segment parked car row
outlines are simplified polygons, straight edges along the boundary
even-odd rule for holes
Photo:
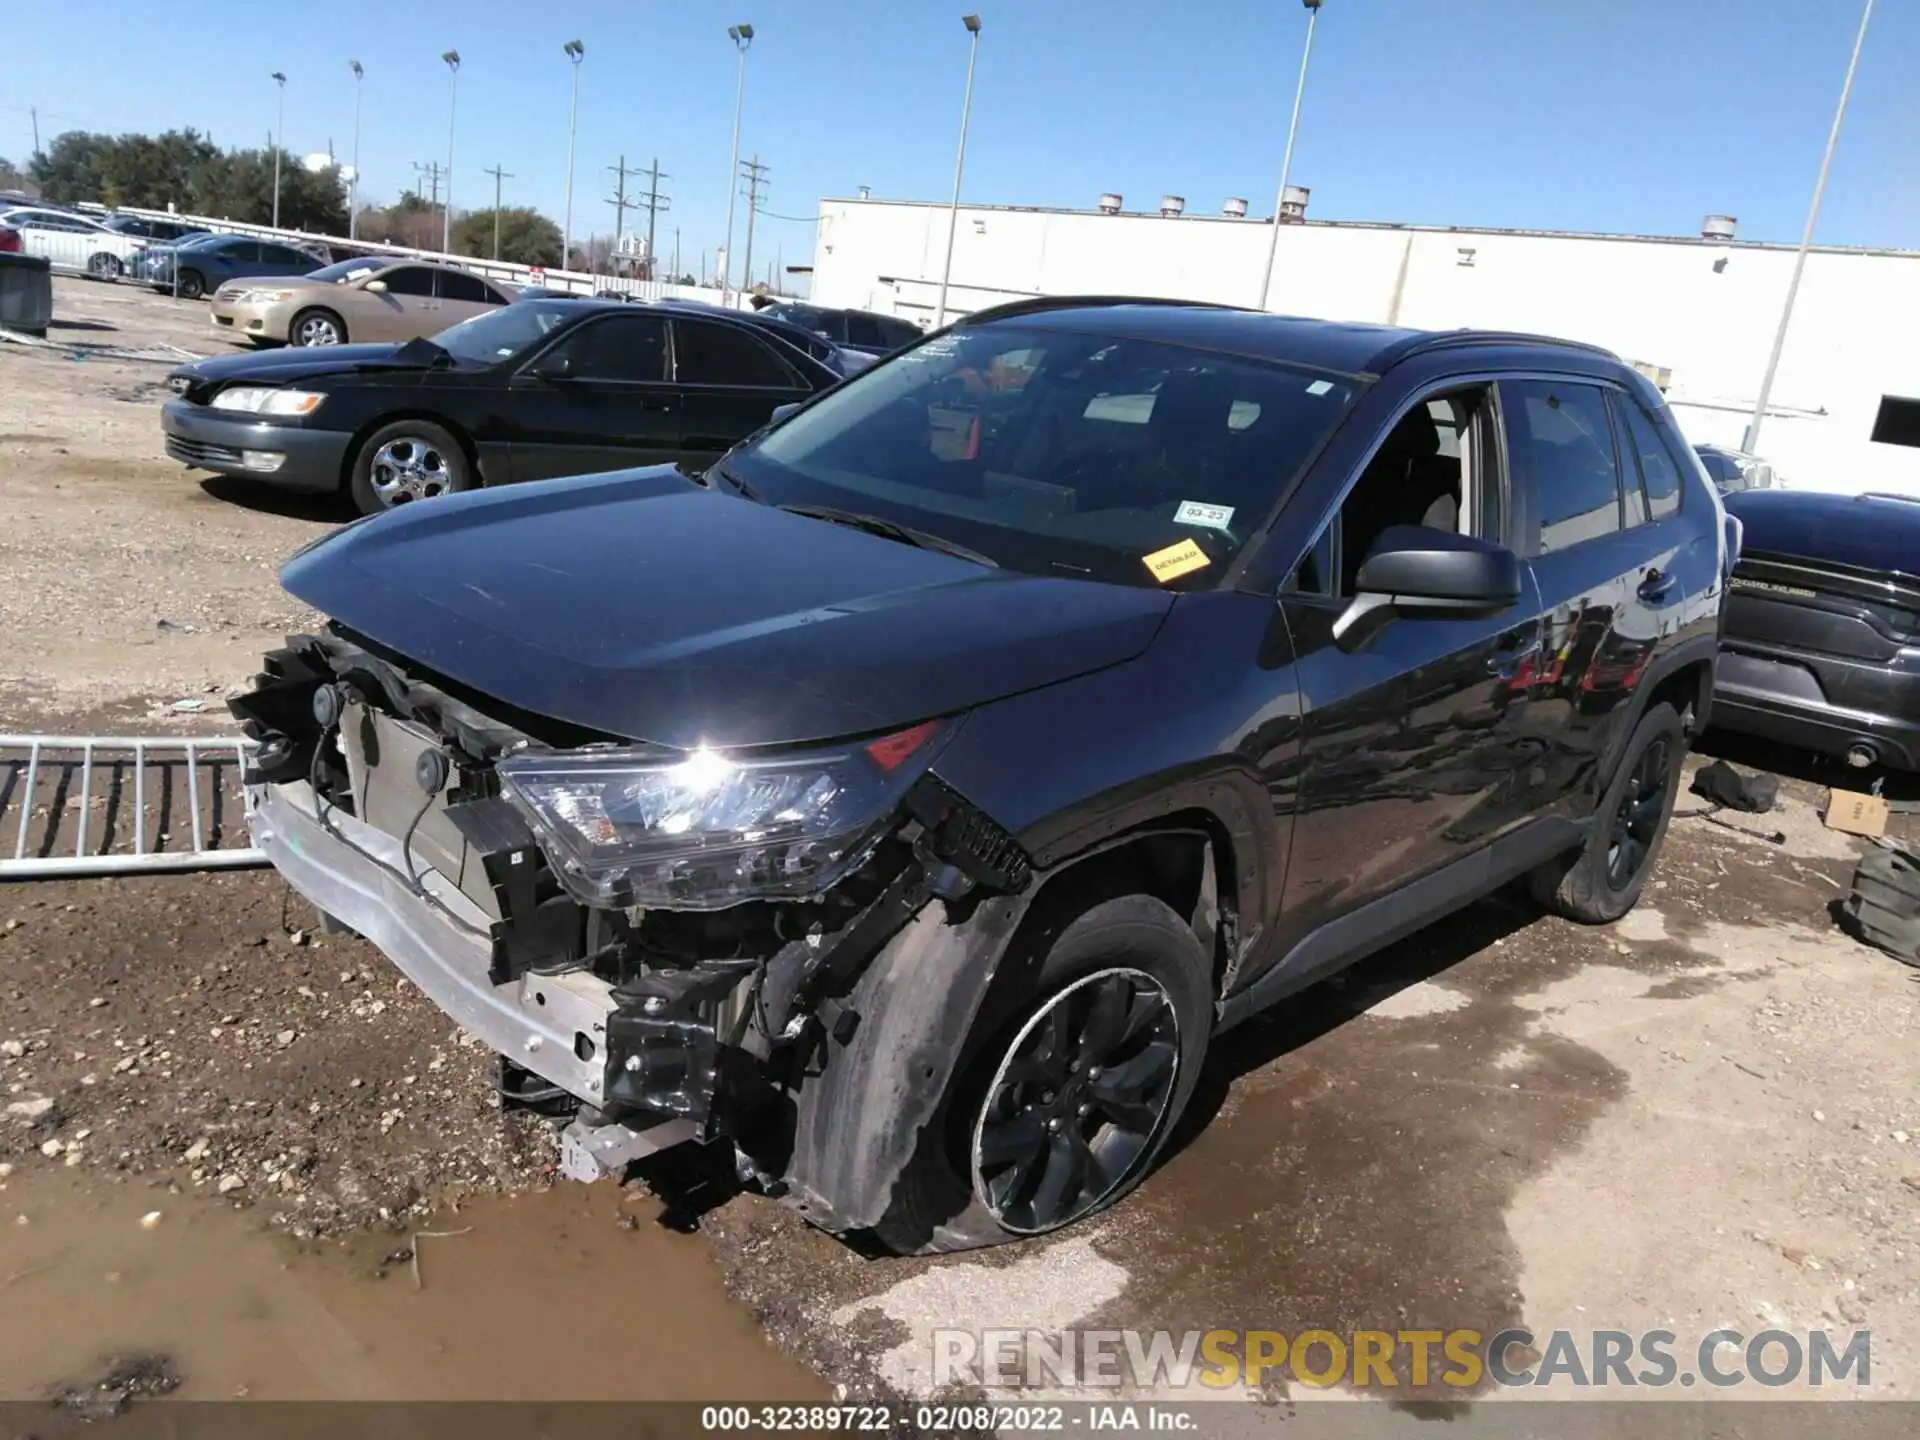
[[[47,259],[55,270],[109,280],[120,278],[148,242],[147,238],[86,215],[56,207],[35,204],[0,210],[0,225],[18,231],[25,253]]]
[[[529,299],[397,351],[353,347],[216,360],[177,373],[169,437],[294,461],[319,484],[347,469],[373,502],[656,458],[681,462],[454,497],[343,528],[290,560],[282,583],[329,624],[273,653],[234,710],[259,748],[249,773],[251,834],[296,891],[361,935],[502,1058],[501,1081],[581,1106],[566,1151],[580,1170],[698,1139],[732,1148],[740,1173],[826,1229],[900,1252],[953,1250],[1052,1231],[1107,1208],[1152,1174],[1220,1032],[1512,879],[1572,920],[1607,923],[1634,907],[1658,859],[1690,740],[1707,718],[1735,532],[1656,388],[1612,354],[1535,337],[1336,324],[1197,305],[1057,299],[983,312],[842,382],[751,320],[690,308]],[[804,403],[763,425],[780,396]]]
[[[302,342],[289,349],[197,361],[174,370],[162,421],[167,453],[191,466],[313,492],[345,492],[367,514],[475,487],[663,462],[703,466],[770,419],[778,406],[803,401],[840,381],[841,373],[742,314],[707,307],[629,304],[591,300],[521,300],[511,304],[489,286],[486,300],[463,299],[452,287],[477,278],[449,267],[344,263],[296,282],[276,280],[215,297],[214,311],[246,326],[288,327]],[[418,335],[428,316],[463,322],[399,345],[357,342],[394,333]],[[318,343],[306,327],[335,326],[332,342]]]
[[[327,256],[314,248],[245,236],[202,233],[170,243],[150,245],[131,267],[130,276],[160,291],[176,293],[183,299],[199,300],[232,279],[305,274],[328,263]]]

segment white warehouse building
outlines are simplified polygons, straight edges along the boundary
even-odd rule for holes
[[[1435,329],[1467,327],[1526,331],[1598,343],[1657,376],[1684,431],[1696,442],[1740,446],[1759,388],[1794,262],[1794,246],[1736,240],[1726,217],[1709,217],[1698,237],[1631,236],[1315,221],[1282,225],[1267,308],[1280,313]],[[1791,487],[1920,494],[1920,323],[1920,251],[1820,247],[1809,255],[1758,448]],[[1096,211],[969,205],[959,209],[948,301],[948,317],[1018,298],[1054,294],[1137,294],[1247,305],[1255,302],[1273,233],[1271,223],[1241,219],[1232,200],[1220,217],[1181,214],[1174,196],[1156,213],[1125,213],[1110,195]],[[813,303],[894,313],[930,324],[936,307],[949,223],[947,205],[865,199],[821,201],[811,288]]]

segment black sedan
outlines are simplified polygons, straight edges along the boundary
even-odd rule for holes
[[[468,488],[667,462],[703,464],[764,424],[779,406],[804,400],[842,378],[835,371],[743,317],[592,301],[529,300],[477,317],[427,340],[242,354],[197,362],[175,369],[162,419],[167,454],[191,466],[311,492],[348,491],[364,513]]]
[[[1725,613],[1712,722],[1717,728],[1748,733],[1841,759],[1861,770],[1879,766],[1920,771],[1920,499],[1870,494],[1854,496],[1771,490],[1737,492],[1726,497],[1726,509],[1744,525],[1744,538]]]

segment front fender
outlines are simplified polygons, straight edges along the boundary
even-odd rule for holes
[[[862,1018],[845,1044],[829,1039],[823,1070],[804,1084],[796,1098],[793,1147],[785,1175],[787,1203],[824,1229],[838,1233],[871,1228],[881,1222],[898,1179],[940,1106],[995,973],[1038,887],[1037,880],[1020,895],[987,900],[956,923],[943,900],[932,900],[874,957],[848,997],[848,1006]]]

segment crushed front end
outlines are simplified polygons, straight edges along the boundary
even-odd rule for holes
[[[456,1022],[499,1053],[502,1096],[573,1114],[564,1140],[568,1172],[586,1179],[682,1141],[730,1141],[745,1171],[779,1194],[786,1186],[805,1089],[846,1049],[864,1020],[850,997],[873,960],[937,899],[950,926],[988,898],[1019,896],[1032,873],[1014,839],[944,786],[930,768],[959,722],[936,721],[840,744],[738,754],[664,749],[579,731],[466,694],[356,635],[292,638],[232,706],[259,749],[246,783],[254,839],[292,886],[328,916],[370,940]],[[804,1209],[834,1229],[835,1202],[814,1186]]]

